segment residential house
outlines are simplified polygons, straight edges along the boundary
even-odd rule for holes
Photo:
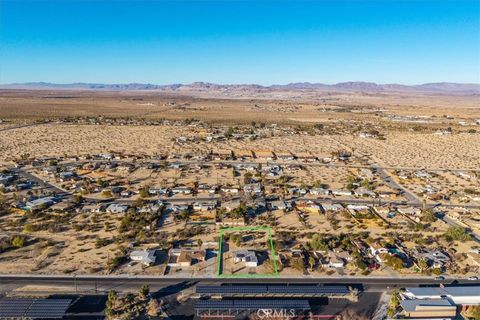
[[[272,210],[291,210],[292,208],[291,202],[284,201],[280,200],[275,200],[277,201],[271,201],[267,203],[267,207],[271,208],[269,209]]]
[[[62,182],[72,181],[75,180],[76,176],[76,174],[72,172],[61,172],[59,175],[59,181]]]
[[[201,202],[197,202],[193,203],[193,209],[197,211],[209,211],[215,209],[217,205],[217,201],[199,201]]]
[[[389,250],[383,246],[378,242],[372,242],[374,243],[370,244],[370,254],[374,257],[376,257],[381,254],[388,254],[389,252]]]
[[[442,268],[446,266],[451,263],[451,259],[448,254],[439,249],[434,249],[434,250],[418,247],[414,248],[414,253],[417,259],[425,259],[428,265],[433,268]]]
[[[150,187],[149,190],[149,194],[152,195],[168,196],[169,194],[169,189],[164,187]]]
[[[265,166],[263,169],[263,171],[267,173],[268,176],[273,177],[278,177],[283,175],[283,170],[281,166],[275,165],[271,165],[273,166]]]
[[[398,206],[397,211],[410,219],[415,220],[413,221],[419,222],[420,220],[421,214],[421,210],[420,208],[408,207],[399,207]]]
[[[168,266],[173,267],[189,267],[206,259],[206,250],[184,249],[171,249],[169,253]]]
[[[231,150],[214,150],[216,151],[212,151],[210,155],[213,160],[228,160],[232,158],[233,156],[233,154]]]
[[[328,268],[344,268],[346,262],[335,253],[333,252],[329,252],[328,257],[329,256]]]
[[[112,203],[106,208],[106,212],[118,214],[121,213],[125,213],[128,211],[129,207],[128,205],[124,204],[116,203]]]
[[[308,152],[299,152],[295,154],[296,159],[301,160],[299,161],[309,162],[313,162],[317,161],[317,157]]]
[[[239,192],[239,188],[230,186],[223,186],[225,187],[221,187],[221,191],[225,193],[236,194]]]
[[[275,151],[275,157],[278,159],[286,161],[290,161],[295,160],[295,158],[293,154],[291,152],[287,151]]]
[[[147,266],[154,265],[156,261],[156,250],[142,250],[140,251],[132,251],[130,254],[130,259],[133,261],[137,261],[142,263]]]
[[[365,205],[353,205],[349,204],[351,205],[347,205],[347,210],[353,215],[351,216],[355,216],[359,213],[367,213],[370,211],[370,207]]]
[[[235,150],[234,153],[235,157],[244,160],[248,160],[253,159],[253,156],[252,151],[248,150]]]
[[[184,211],[188,211],[189,210],[189,206],[184,204],[170,204],[166,205],[165,209],[167,213],[176,213]]]
[[[253,153],[255,158],[259,159],[270,160],[274,160],[275,156],[272,152],[273,151],[267,150],[254,150]]]
[[[5,187],[9,185],[14,179],[14,176],[12,175],[0,175],[0,187]]]
[[[258,259],[254,250],[238,250],[233,253],[233,258],[235,263],[244,262],[246,267],[257,267],[258,265]]]
[[[33,200],[27,201],[25,205],[26,209],[30,211],[34,211],[47,208],[54,204],[54,198],[52,197],[45,197],[41,198],[38,198]]]
[[[323,212],[336,212],[344,209],[342,205],[340,204],[328,204],[322,203],[321,205],[323,209]]]
[[[173,188],[172,187],[171,191],[174,195],[179,194],[181,194],[188,195],[192,193],[192,189],[190,187],[182,186],[178,186]]]
[[[328,195],[330,194],[330,190],[322,188],[314,188],[316,187],[309,189],[309,193],[313,195]]]
[[[421,179],[426,179],[424,180],[431,178],[431,176],[427,171],[423,170],[419,170],[414,173],[415,176]]]
[[[62,201],[52,205],[49,209],[53,211],[62,212],[64,212],[70,210],[75,207],[75,204],[71,203],[73,202],[66,201]]]
[[[349,190],[339,189],[332,189],[331,192],[333,195],[338,196],[351,196],[352,194],[353,193]]]
[[[374,175],[371,169],[363,168],[361,168],[359,174],[360,176],[369,180],[373,180],[374,179]]]
[[[249,184],[245,184],[243,188],[244,192],[249,193],[255,193],[253,194],[261,193],[262,191],[262,187],[261,183],[251,183]]]
[[[312,201],[302,201],[295,203],[295,207],[299,210],[300,210],[311,213],[317,214],[321,212],[321,206]]]
[[[361,187],[356,189],[355,188],[354,193],[355,195],[361,197],[368,197],[375,198],[377,197],[376,193],[371,190],[366,189],[366,188]]]
[[[227,212],[229,212],[237,208],[241,205],[241,201],[237,199],[235,200],[234,200],[223,202],[221,203],[221,207],[225,208]]]

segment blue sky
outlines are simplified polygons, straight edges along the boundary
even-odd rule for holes
[[[412,84],[443,81],[480,83],[480,0],[422,1],[409,0],[359,1],[307,1],[291,0],[195,1],[63,0],[0,0],[0,83],[43,81],[61,83],[79,82],[120,83],[136,82],[161,84],[194,82],[279,84],[302,81],[332,83],[347,81],[365,81]]]

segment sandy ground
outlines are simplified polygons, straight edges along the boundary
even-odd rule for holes
[[[309,152],[319,157],[328,157],[333,152],[343,148],[347,148],[363,154],[372,155],[387,165],[397,167],[460,169],[478,169],[480,165],[480,134],[467,134],[437,135],[429,133],[399,132],[388,132],[385,140],[372,139],[349,135],[323,135],[319,136],[297,135],[264,138],[253,141],[230,140],[216,143],[193,143],[182,146],[175,143],[173,138],[188,134],[192,129],[175,126],[110,126],[45,124],[36,126],[0,131],[0,160],[19,158],[26,153],[34,157],[91,154],[113,151],[149,155],[175,153],[206,153],[213,149],[250,149],[289,150],[293,152]]]

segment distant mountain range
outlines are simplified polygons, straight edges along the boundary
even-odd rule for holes
[[[327,84],[303,82],[278,85],[265,86],[253,84],[245,84],[231,85],[217,84],[205,82],[196,82],[189,84],[178,84],[162,85],[135,83],[119,84],[79,83],[63,84],[59,84],[43,82],[31,82],[27,83],[17,83],[0,85],[0,89],[10,89],[51,90],[55,89],[64,90],[111,90],[126,91],[151,90],[173,92],[202,92],[259,93],[290,91],[330,91],[353,92],[368,92],[372,93],[389,92],[398,92],[456,94],[480,94],[480,84],[466,83],[452,83],[444,82],[415,85],[387,84],[379,84],[371,82],[343,82],[331,85]]]

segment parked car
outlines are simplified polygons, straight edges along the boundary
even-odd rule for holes
[[[476,276],[471,276],[467,279],[473,281],[479,280],[480,279]]]
[[[439,281],[444,280],[445,280],[445,277],[443,276],[439,276],[435,277],[435,280]]]

